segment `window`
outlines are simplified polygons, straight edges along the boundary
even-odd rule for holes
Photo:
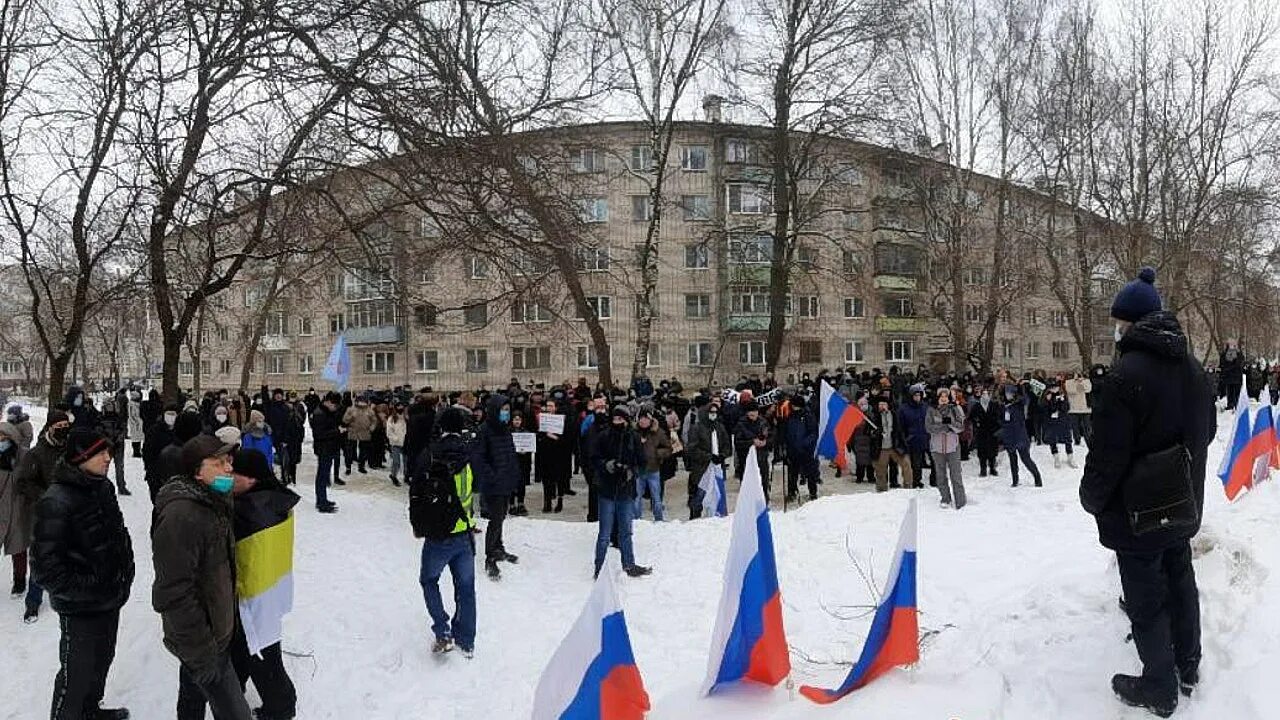
[[[299,374],[311,374],[314,372],[313,365],[313,356],[309,354],[301,354],[297,356],[297,365]]]
[[[709,265],[709,250],[706,244],[693,244],[685,246],[685,269],[708,269]]]
[[[367,374],[389,374],[394,372],[394,362],[395,356],[393,352],[373,352],[364,354],[364,372]]]
[[[429,284],[437,282],[437,276],[434,265],[429,263],[426,263],[419,269],[418,280],[420,284]]]
[[[221,359],[219,365],[219,371],[221,375],[229,375],[232,373],[233,365],[231,359]]]
[[[1024,359],[1035,359],[1039,358],[1040,350],[1040,345],[1039,341],[1029,341],[1025,343],[1024,350]]]
[[[395,302],[387,300],[377,300],[347,304],[346,323],[348,328],[379,327],[383,326],[394,325],[398,323],[398,308]]]
[[[1025,310],[1025,321],[1028,326],[1039,326],[1039,317],[1038,310],[1033,308]]]
[[[482,302],[464,306],[463,310],[464,316],[464,324],[475,327],[486,325],[488,321],[487,308],[487,303]]]
[[[763,365],[765,362],[765,341],[745,341],[739,343],[739,360],[742,365]]]
[[[282,311],[278,311],[268,314],[265,324],[265,335],[275,337],[282,336],[287,333],[287,315]]]
[[[708,342],[696,342],[688,344],[688,365],[696,367],[710,367],[713,363],[712,343]]]
[[[705,319],[710,317],[710,296],[707,294],[685,294],[685,317],[688,319]]]
[[[592,246],[580,248],[577,252],[579,269],[586,272],[607,271],[610,266],[610,254],[608,248],[604,247],[599,247]]]
[[[708,154],[707,147],[702,145],[691,145],[682,147],[681,152],[681,166],[683,170],[697,172],[702,172],[707,170],[708,162]]]
[[[419,220],[417,229],[419,238],[424,239],[433,239],[441,237],[441,230],[439,224],[431,216],[422,216]]]
[[[891,340],[885,342],[885,360],[896,362],[908,362],[913,360],[914,356],[914,342],[909,340]]]
[[[541,323],[550,322],[552,318],[550,310],[542,304],[535,302],[518,301],[512,304],[511,313],[511,322],[515,324],[530,323]]]
[[[211,369],[212,365],[210,360],[201,360],[200,365],[200,369],[202,376],[208,376],[212,374],[212,370]]]
[[[842,213],[842,225],[845,230],[861,230],[863,226],[863,212],[854,210],[847,210]]]
[[[343,291],[343,283],[345,272],[339,270],[329,273],[326,277],[328,290],[330,297],[337,297],[341,295]]]
[[[875,247],[875,255],[876,271],[881,274],[915,277],[919,276],[921,267],[921,254],[918,248],[904,245],[892,244],[880,244]]]
[[[976,323],[985,321],[986,311],[985,306],[978,304],[967,304],[965,307],[965,316],[966,322]]]
[[[548,259],[529,252],[517,251],[512,253],[510,257],[512,269],[517,273],[527,276],[543,275],[550,270],[551,263]]]
[[[963,272],[963,282],[966,286],[973,287],[984,286],[986,283],[986,268],[966,268]]]
[[[308,317],[300,317],[298,320],[298,336],[311,336],[313,333],[312,322],[312,318]]]
[[[797,342],[799,362],[805,364],[818,364],[822,363],[822,343],[818,340],[801,340]]]
[[[632,171],[639,172],[648,172],[653,170],[653,165],[652,148],[648,145],[633,145],[630,150],[629,167]]]
[[[731,312],[736,314],[755,315],[769,315],[770,295],[769,288],[764,286],[740,286],[731,289]]]
[[[266,371],[267,375],[281,375],[285,373],[285,355],[276,353],[278,354],[271,354],[267,356]]]
[[[329,322],[330,334],[341,334],[346,328],[346,319],[344,314],[341,313],[329,314]]]
[[[465,371],[468,373],[484,373],[488,371],[488,358],[487,349],[473,349],[465,350],[465,358],[466,364]]]
[[[1098,341],[1095,346],[1094,353],[1095,362],[1097,362],[1099,358],[1107,358],[1113,356],[1115,352],[1115,343],[1111,341]]]
[[[913,298],[907,297],[893,297],[885,299],[885,315],[897,318],[908,318],[915,317]]]
[[[250,285],[243,288],[242,294],[243,298],[243,306],[246,308],[252,308],[257,307],[261,302],[264,295],[260,287]]]
[[[796,247],[796,264],[802,270],[808,272],[812,272],[817,269],[818,261],[818,250],[810,246],[802,245]]]
[[[393,282],[389,274],[385,272],[363,271],[350,270],[344,277],[344,299],[351,301],[381,299],[389,297],[393,290]]]
[[[1068,325],[1068,320],[1066,312],[1061,310],[1051,311],[1051,325],[1056,328],[1066,328]]]
[[[836,179],[846,184],[853,186],[862,186],[865,181],[864,173],[856,167],[847,165],[840,168],[835,175]]]
[[[859,364],[865,362],[865,342],[860,340],[845,341],[844,363],[849,364]]]
[[[798,298],[799,304],[799,317],[806,319],[815,319],[819,317],[820,311],[820,300],[819,296],[801,296]]]
[[[637,222],[646,222],[651,220],[653,216],[653,206],[649,195],[631,195],[632,217],[632,221]]]
[[[711,219],[710,198],[708,195],[684,195],[681,199],[681,206],[683,210],[683,217],[685,221],[707,221]]]
[[[199,331],[198,335],[199,339],[199,343],[202,347],[209,344],[209,332],[207,328]]]
[[[594,346],[576,346],[576,361],[578,369],[595,369],[599,367],[599,358]]]
[[[474,280],[485,279],[489,278],[490,271],[487,258],[480,256],[472,256],[469,260],[469,277]]]
[[[744,139],[730,139],[726,141],[726,162],[738,164],[743,163],[756,164],[760,164],[759,147]]]
[[[570,152],[570,158],[574,172],[596,172],[604,170],[604,161],[603,154],[594,148],[578,148]]]
[[[851,250],[842,250],[842,269],[845,274],[856,274],[860,272],[861,268],[861,260],[857,254]]]
[[[1007,360],[1011,360],[1015,358],[1015,341],[1011,339],[1000,339],[999,343],[1000,347],[1000,358]]]
[[[657,343],[651,343],[649,346],[646,358],[646,368],[654,368],[660,366],[661,358],[660,345]]]
[[[608,221],[608,203],[606,198],[602,197],[592,197],[579,200],[579,216],[583,223],[602,223]]]
[[[1053,341],[1051,348],[1052,358],[1061,360],[1070,358],[1070,343],[1066,341]]]
[[[192,361],[179,361],[179,374],[183,376],[190,376],[194,375],[194,365]]]
[[[435,327],[438,323],[438,309],[433,303],[422,303],[414,307],[414,315],[415,323],[421,328]]]
[[[1004,306],[999,313],[999,321],[1007,324],[1011,322],[1011,311],[1008,306]]]
[[[844,318],[849,319],[860,319],[865,317],[865,310],[863,298],[844,298]]]
[[[726,184],[727,206],[729,214],[768,214],[771,210],[771,204],[768,195],[768,190],[763,186],[755,184],[739,183]]]
[[[529,370],[551,368],[551,346],[538,346],[534,347],[512,347],[512,370]]]
[[[611,319],[611,296],[589,296],[585,298],[588,306],[591,308],[597,318],[601,320]],[[578,319],[585,319],[580,314]]]
[[[219,341],[224,342],[229,341],[229,329],[225,327],[218,327],[216,330],[216,335]]]
[[[729,241],[729,260],[731,264],[768,264],[772,262],[773,250],[773,239],[771,235],[764,233],[752,235],[733,235]]]
[[[421,350],[416,353],[416,373],[434,373],[439,371],[439,354],[438,350]]]

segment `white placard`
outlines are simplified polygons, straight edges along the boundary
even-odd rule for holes
[[[517,432],[512,434],[516,453],[533,453],[536,449],[536,434],[529,432]]]
[[[538,431],[559,435],[563,435],[565,426],[565,416],[556,414],[543,414],[538,417]]]

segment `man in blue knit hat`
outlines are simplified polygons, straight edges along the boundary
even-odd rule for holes
[[[1143,268],[1136,279],[1123,287],[1112,304],[1111,315],[1116,323],[1117,357],[1110,374],[1095,384],[1094,437],[1081,482],[1081,504],[1096,520],[1101,544],[1116,552],[1126,610],[1143,670],[1140,676],[1114,675],[1112,688],[1123,702],[1168,718],[1177,708],[1180,693],[1189,696],[1199,680],[1200,642],[1199,602],[1189,541],[1199,531],[1208,447],[1217,430],[1213,391],[1202,367],[1190,352],[1187,339],[1174,314],[1163,310],[1153,268]]]

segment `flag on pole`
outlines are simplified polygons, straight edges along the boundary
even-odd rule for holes
[[[583,611],[544,670],[536,688],[532,716],[533,720],[640,720],[650,708],[650,702],[635,661],[623,612],[616,594],[611,563],[604,568],[597,579]]]
[[[709,517],[723,517],[727,515],[727,503],[724,468],[711,462],[700,480],[698,488],[703,492],[702,503],[703,515]]]
[[[732,522],[732,532],[719,611],[714,627],[708,673],[703,689],[705,695],[728,684],[747,679],[774,687],[790,674],[789,654],[783,625],[781,600],[768,510],[756,455],[756,448],[752,447],[746,459],[744,475]]]
[[[847,454],[846,449],[850,438],[860,424],[867,419],[859,408],[848,401],[829,384],[824,379],[821,383],[818,434],[818,441],[815,447],[815,456],[833,459],[842,471],[847,470]]]
[[[919,658],[919,635],[917,611],[917,500],[912,497],[901,526],[897,548],[880,603],[876,611],[860,657],[845,680],[838,688],[830,689],[802,686],[800,693],[818,704],[830,704],[850,694],[896,666],[916,663]]]
[[[1227,498],[1232,501],[1246,488],[1251,487],[1254,463],[1258,456],[1257,447],[1265,445],[1265,441],[1256,441],[1252,436],[1248,396],[1245,387],[1242,385],[1236,407],[1236,413],[1232,426],[1232,433],[1227,444],[1228,451],[1224,456],[1218,475],[1222,481]]]
[[[321,375],[322,379],[335,383],[338,392],[345,391],[349,381],[351,370],[350,359],[344,335],[339,335],[329,355]]]
[[[1252,442],[1258,443],[1258,450],[1259,454],[1254,464],[1253,485],[1268,479],[1270,475],[1270,470],[1276,459],[1277,441],[1269,388],[1264,386],[1260,395],[1260,406],[1255,415],[1252,431]]]

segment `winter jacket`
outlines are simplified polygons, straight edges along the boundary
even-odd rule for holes
[[[385,426],[387,440],[389,447],[403,448],[404,446],[407,433],[407,423],[403,415],[399,416],[389,416],[386,421]]]
[[[572,455],[573,439],[569,434],[570,428],[575,424],[568,418],[565,418],[565,433],[552,438],[547,432],[537,432],[537,447],[535,472],[539,481],[559,480],[569,477],[572,467]],[[544,412],[540,417],[547,417]]]
[[[13,555],[27,550],[30,545],[34,518],[33,503],[18,492],[17,471],[26,450],[13,439],[18,431],[13,425],[7,422],[0,422],[0,432],[12,440],[14,444],[6,451],[0,454],[0,547],[6,555]]]
[[[672,449],[669,433],[659,426],[656,420],[647,431],[638,429],[636,432],[642,445],[644,458],[643,463],[643,471],[648,472],[659,472],[666,461],[671,457]]]
[[[926,427],[929,434],[930,452],[946,454],[960,451],[960,435],[964,428],[965,417],[963,409],[954,403],[928,407],[926,414]]]
[[[340,427],[338,411],[329,409],[325,404],[321,403],[311,414],[310,419],[314,452],[319,457],[338,455],[345,439]]]
[[[1044,439],[1045,443],[1064,444],[1072,444],[1072,439],[1070,415],[1070,404],[1066,396],[1059,393],[1051,395],[1047,393],[1041,403],[1044,414]]]
[[[1092,392],[1092,383],[1088,378],[1074,379],[1066,380],[1066,394],[1070,407],[1070,414],[1085,415],[1090,414],[1088,395]]]
[[[164,405],[161,396],[156,390],[152,389],[148,393],[147,399],[142,401],[139,405],[139,410],[145,434],[157,422],[161,419]]]
[[[160,482],[161,478],[168,479],[159,471],[158,460],[161,452],[173,442],[174,438],[173,429],[161,419],[150,425],[147,431],[142,450],[145,480],[150,486],[154,482]]]
[[[30,553],[34,579],[50,594],[52,607],[61,615],[96,614],[118,610],[128,599],[135,572],[132,542],[119,507],[114,487],[105,476],[89,476],[77,467],[58,462],[52,484],[36,504],[35,534]]]
[[[61,462],[63,446],[51,444],[46,435],[42,434],[35,446],[22,457],[17,467],[16,489],[19,495],[25,498],[31,507],[42,497],[53,481],[57,467]]]
[[[232,499],[230,495],[220,495],[190,476],[181,476],[166,484],[157,496],[152,539],[155,578],[152,591],[152,606],[161,615],[165,647],[186,666],[198,671],[214,664],[228,647],[234,630],[236,609],[234,578],[235,561]]]
[[[872,411],[869,418],[876,425],[870,428],[870,441],[873,461],[877,460],[883,451],[892,450],[902,453],[906,453],[906,441],[896,412],[891,408],[881,413],[878,409]]]
[[[926,427],[927,408],[924,404],[908,399],[898,410],[897,419],[906,442],[907,451],[916,452],[923,452],[929,450],[930,436]]]
[[[471,464],[475,486],[482,495],[513,495],[519,486],[521,473],[515,451],[514,442],[509,426],[501,421],[499,414],[502,406],[509,402],[504,395],[494,394],[486,404],[484,421],[471,448]]]
[[[302,453],[302,448],[305,438],[307,415],[306,407],[301,403],[293,403],[288,405],[289,412],[283,431],[283,437],[277,434],[276,439],[282,449],[286,449],[291,463],[299,463]]]
[[[1156,530],[1138,537],[1132,533],[1123,500],[1126,496],[1139,500],[1154,488],[1133,485],[1133,468],[1146,457],[1181,442],[1190,453],[1192,493],[1198,510],[1202,511],[1208,446],[1217,432],[1213,390],[1199,362],[1190,354],[1186,337],[1174,314],[1163,311],[1152,313],[1130,327],[1117,345],[1119,356],[1106,379],[1094,385],[1098,391],[1093,410],[1093,440],[1081,480],[1080,495],[1083,508],[1096,518],[1101,545],[1120,552],[1151,553],[1167,549],[1196,535],[1200,524],[1188,528]]]
[[[131,442],[142,443],[145,433],[145,425],[142,418],[140,402],[132,399],[127,399],[126,411],[127,423],[127,432],[128,438]]]
[[[611,424],[595,438],[595,447],[592,454],[595,465],[595,483],[599,497],[619,501],[635,500],[636,495],[635,473],[645,462],[644,451],[640,440],[635,432],[627,426],[615,426]]]
[[[1006,397],[1006,401],[1001,405],[1001,425],[998,434],[998,438],[1005,448],[1015,450],[1030,448],[1030,439],[1027,429],[1026,416],[1029,400],[1019,388],[1011,400]]]
[[[273,466],[275,462],[274,440],[271,425],[264,425],[256,428],[252,426],[246,427],[241,437],[240,444],[242,448],[256,450],[263,454],[266,458],[269,466]]]
[[[16,423],[10,423],[14,428],[16,435],[13,439],[16,445],[25,451],[30,449],[34,440],[34,429],[30,421],[24,415],[22,420]]]
[[[375,412],[372,407],[362,402],[347,409],[342,418],[342,424],[348,427],[347,439],[354,441],[370,441],[378,422]]]
[[[692,484],[697,484],[713,460],[713,452],[721,465],[728,456],[731,450],[729,434],[718,417],[712,422],[705,407],[696,411],[696,415],[689,432],[689,439],[685,446],[686,465],[689,471]],[[713,436],[717,439],[713,449]]]
[[[981,400],[976,400],[970,404],[969,411],[971,421],[974,431],[974,438],[975,446],[980,449],[994,451],[998,443],[998,436],[1002,423],[1002,409],[1000,404],[993,400],[989,400],[984,408]]]
[[[807,477],[818,471],[818,467],[815,450],[818,439],[818,417],[807,407],[798,407],[793,410],[785,423],[785,441],[787,457],[787,463],[794,471],[802,473]]]
[[[268,392],[268,388],[264,385],[261,390],[262,396],[264,400],[262,410],[266,422],[273,432],[273,441],[277,444],[284,441],[284,437],[280,434],[290,420],[291,408],[285,400],[274,400]]]
[[[68,389],[64,399],[67,406],[74,417],[73,427],[95,429],[99,428],[100,412],[93,406],[92,401],[81,388],[73,386]],[[77,399],[82,404],[76,405]]]
[[[417,459],[422,452],[430,447],[432,441],[436,418],[435,408],[430,407],[424,402],[415,402],[408,407],[405,416],[405,438],[403,446],[403,450],[406,460],[406,476],[412,476],[416,468]]]
[[[114,453],[120,453],[127,437],[127,427],[125,418],[115,411],[100,413],[99,422],[100,429],[112,443]]]
[[[762,415],[752,422],[744,413],[734,430],[735,469],[740,479],[745,473],[745,464],[750,450],[754,445],[754,439],[762,437],[766,440],[763,446],[756,448],[757,463],[762,476],[767,481],[769,470],[769,453],[772,448],[774,439],[772,429],[766,419]]]

